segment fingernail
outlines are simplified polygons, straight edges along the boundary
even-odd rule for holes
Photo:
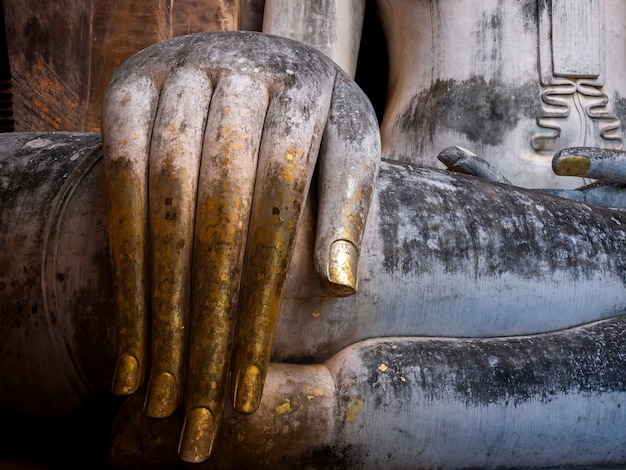
[[[175,411],[177,403],[177,389],[176,378],[171,374],[167,372],[164,372],[151,376],[144,405],[144,412],[147,416],[155,418],[163,418],[169,416]]]
[[[558,158],[556,166],[554,169],[555,173],[562,176],[582,176],[586,175],[590,167],[590,160],[588,157],[580,155],[565,155]]]
[[[138,389],[139,383],[139,361],[133,356],[128,354],[124,354],[119,357],[114,376],[112,388],[112,393],[116,395],[128,395],[133,393]]]
[[[210,456],[214,440],[216,433],[214,417],[209,409],[203,407],[199,407],[191,410],[187,415],[184,422],[178,451],[180,458],[184,461],[191,463],[198,463],[207,460]]]
[[[329,271],[329,277],[331,293],[338,296],[347,296],[355,293],[357,286],[357,277],[358,255],[357,250],[354,244],[347,240],[337,240],[332,243],[330,248]]]
[[[249,414],[255,412],[258,408],[260,404],[262,383],[261,372],[259,368],[255,365],[249,365],[239,371],[235,388],[234,407],[239,412]]]

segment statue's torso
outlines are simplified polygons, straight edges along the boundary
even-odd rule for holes
[[[579,186],[583,181],[572,178],[556,178],[551,171],[551,157],[557,149],[574,146],[594,146],[617,148],[622,147],[626,100],[626,6],[621,0],[509,0],[436,0],[430,1],[397,0],[379,3],[390,51],[390,93],[382,131],[385,157],[418,162],[433,166],[437,152],[450,145],[463,145],[488,160],[515,184],[533,187]]]

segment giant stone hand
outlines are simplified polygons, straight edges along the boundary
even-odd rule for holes
[[[234,409],[244,413],[254,412],[259,405],[284,283],[301,214],[317,163],[319,175],[319,202],[315,254],[316,274],[323,288],[332,295],[346,296],[356,291],[359,250],[380,155],[379,128],[370,104],[357,86],[327,57],[300,43],[267,35],[248,33],[217,33],[192,35],[157,44],[132,57],[115,73],[107,91],[103,115],[103,137],[109,218],[109,238],[117,303],[118,359],[113,386],[114,394],[134,394],[142,385],[149,365],[144,412],[151,417],[169,417],[183,401],[185,417],[178,454],[186,461],[197,462],[208,458],[220,423],[231,366],[231,346],[234,342],[232,381]]]

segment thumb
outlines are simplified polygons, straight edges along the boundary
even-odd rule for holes
[[[380,163],[381,151],[379,126],[372,105],[361,89],[343,72],[336,75],[329,116],[323,136],[319,160],[319,199],[315,248],[315,270],[321,286],[327,293],[336,296],[347,296],[356,293],[358,279],[358,264],[361,242],[366,222],[375,181]]]

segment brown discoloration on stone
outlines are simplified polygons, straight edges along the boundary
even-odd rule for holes
[[[194,32],[233,30],[239,29],[240,0],[181,0],[172,3],[168,0],[143,0],[138,2],[126,0],[102,0],[41,2],[37,0],[5,0],[4,6],[13,92],[13,105],[16,131],[49,131],[56,130],[79,131],[95,131],[100,129],[101,104],[106,86],[113,72],[129,57],[140,50],[162,40]]]

